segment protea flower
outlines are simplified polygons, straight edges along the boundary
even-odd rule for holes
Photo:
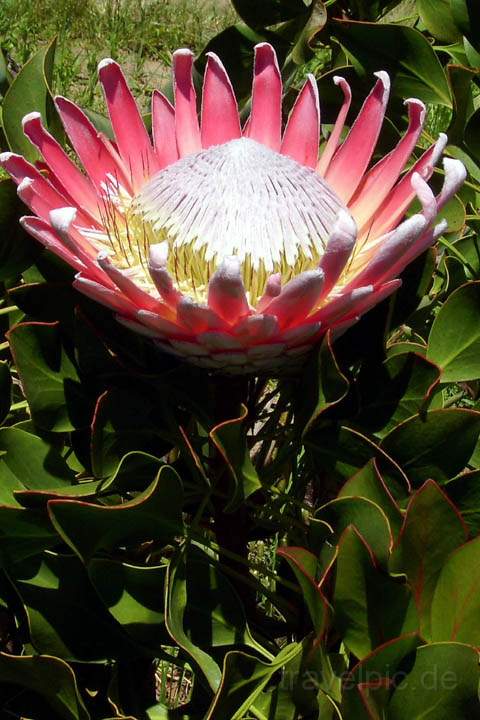
[[[390,83],[386,72],[376,72],[377,81],[342,143],[341,138],[352,95],[345,78],[335,78],[345,97],[328,141],[321,143],[320,108],[316,81],[309,76],[282,130],[282,81],[274,49],[266,42],[256,46],[250,117],[242,129],[232,84],[219,58],[210,52],[205,72],[200,120],[192,77],[193,53],[182,48],[173,55],[175,107],[157,90],[152,96],[152,139],[148,133],[119,65],[108,58],[98,67],[115,138],[113,143],[96,130],[79,107],[63,97],[56,97],[57,110],[85,172],[79,169],[44,127],[37,112],[23,118],[24,132],[45,159],[35,167],[19,155],[4,152],[0,162],[18,184],[18,194],[35,215],[21,218],[27,231],[78,271],[74,284],[79,291],[112,309],[123,324],[156,340],[163,349],[204,367],[239,372],[269,369],[300,357],[329,330],[339,333],[400,286],[399,273],[446,229],[444,221],[434,225],[437,214],[464,181],[465,171],[460,161],[444,159],[445,182],[437,198],[427,184],[447,142],[444,134],[401,176],[421,133],[426,110],[421,100],[408,99],[409,127],[394,149],[369,169],[385,113]],[[405,220],[404,216],[416,195],[421,201],[422,211]]]

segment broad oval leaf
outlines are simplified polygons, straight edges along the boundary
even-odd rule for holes
[[[413,28],[402,25],[369,23],[332,19],[331,24],[331,32],[345,51],[361,74],[375,72],[380,68],[389,72],[393,83],[392,90],[394,95],[401,98],[410,97],[421,97],[424,101],[452,107],[452,99],[446,76],[438,58],[425,37],[418,31]]]
[[[2,114],[4,131],[12,151],[21,154],[31,161],[37,160],[39,156],[37,151],[24,134],[22,128],[22,120],[25,115],[33,111],[40,112],[45,124],[53,134],[62,137],[61,127],[55,111],[50,92],[52,77],[56,41],[55,39],[49,44],[39,49],[23,67],[10,86],[4,97]]]
[[[480,614],[480,597],[478,590],[480,579],[480,536],[463,545],[452,553],[445,563],[438,580],[432,602],[431,613],[432,640],[436,642],[450,640],[480,646],[480,627],[478,621]]]
[[[430,333],[427,354],[427,358],[441,367],[443,381],[448,382],[468,381],[480,378],[480,282],[473,282],[459,288],[451,294],[440,310],[434,322]]]

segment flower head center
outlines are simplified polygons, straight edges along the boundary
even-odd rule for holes
[[[149,242],[168,242],[167,268],[182,289],[202,295],[212,274],[225,257],[235,255],[240,260],[246,289],[252,303],[262,294],[269,274],[279,272],[286,281],[293,275],[315,266],[322,255],[337,215],[343,204],[333,191],[315,171],[250,139],[243,138],[209,148],[185,157],[156,174],[133,200],[128,218],[133,225],[140,223]]]

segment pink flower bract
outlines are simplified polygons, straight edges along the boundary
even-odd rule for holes
[[[80,108],[60,96],[56,100],[57,110],[84,171],[80,170],[43,126],[38,112],[24,117],[24,131],[45,161],[34,166],[17,154],[3,153],[1,163],[18,185],[18,194],[34,214],[21,220],[28,232],[77,270],[75,288],[113,310],[121,323],[155,340],[164,349],[203,367],[234,372],[267,371],[299,358],[330,329],[337,335],[400,286],[399,274],[446,229],[443,220],[436,224],[437,215],[466,178],[461,162],[444,158],[445,184],[436,198],[427,184],[447,142],[444,134],[403,174],[423,128],[425,108],[421,100],[408,99],[409,127],[394,149],[370,168],[389,96],[389,75],[378,71],[376,83],[343,141],[343,130],[351,100],[350,85],[342,78],[334,78],[345,98],[327,141],[321,139],[320,107],[316,82],[310,75],[282,129],[282,80],[273,48],[264,42],[256,47],[250,118],[242,129],[234,91],[220,59],[210,52],[206,66],[200,120],[192,77],[193,56],[189,50],[177,50],[173,62],[175,106],[156,90],[152,98],[152,135],[151,139],[120,68],[112,59],[100,62],[99,71],[115,138],[112,142],[97,131]],[[403,219],[416,195],[422,212]]]

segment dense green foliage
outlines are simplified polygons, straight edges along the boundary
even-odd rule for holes
[[[307,71],[318,77],[324,127],[327,133],[340,99],[331,76],[345,74],[359,99],[372,84],[372,72],[386,68],[393,79],[393,98],[378,153],[389,151],[407,123],[402,98],[418,96],[429,105],[429,119],[418,152],[441,131],[449,133],[448,155],[463,159],[470,173],[463,190],[445,209],[449,227],[439,243],[405,271],[402,288],[332,345],[327,339],[308,361],[301,375],[239,379],[223,378],[179,363],[115,322],[110,313],[71,290],[72,271],[37,246],[17,225],[22,211],[10,179],[0,180],[0,352],[0,711],[7,717],[59,720],[106,720],[110,718],[209,720],[380,720],[474,720],[480,717],[479,686],[480,606],[480,250],[477,230],[480,217],[480,14],[476,0],[261,0],[231,0],[239,20],[207,43],[224,59],[242,104],[248,102],[253,44],[268,39],[278,50],[290,103]],[[1,145],[36,159],[21,131],[21,117],[37,109],[52,132],[63,139],[50,94],[55,65],[55,44],[42,46],[18,72],[0,58],[3,130]],[[93,120],[108,133],[108,120],[92,112]],[[204,51],[196,59],[199,72],[204,67]],[[7,53],[16,57],[10,38]],[[433,180],[441,185],[441,168]]]

